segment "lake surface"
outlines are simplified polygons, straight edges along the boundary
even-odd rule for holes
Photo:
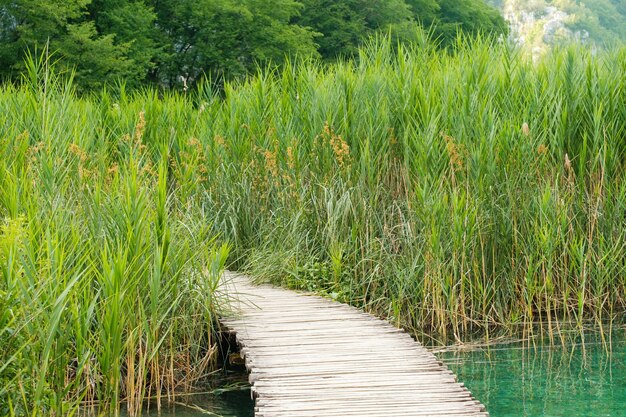
[[[626,417],[626,329],[621,328],[612,334],[610,347],[604,344],[597,334],[573,336],[565,345],[551,346],[547,343],[528,346],[528,342],[494,346],[478,350],[462,352],[450,352],[438,355],[481,402],[485,404],[492,417],[601,417]]]
[[[493,417],[626,417],[626,327],[612,333],[610,346],[603,344],[597,334],[586,334],[584,338],[580,336],[571,336],[564,346],[538,342],[529,346],[528,342],[496,345],[486,348],[437,354],[484,405]],[[254,407],[245,372],[231,375],[209,393],[180,398],[178,404],[158,414],[153,406],[144,416],[153,417],[188,417],[211,416],[234,417],[254,417]]]
[[[165,408],[158,413],[155,404],[146,404],[145,412],[141,416],[148,417],[198,417],[202,416],[227,417],[254,417],[254,402],[251,397],[250,387],[247,381],[248,375],[244,372],[231,374],[226,378],[212,382],[213,388],[211,388],[208,393],[197,394],[178,398],[176,404]]]
[[[156,417],[189,417],[210,416],[233,417],[254,417],[254,403],[250,396],[250,390],[246,391],[236,391],[215,395],[210,394],[206,395],[196,395],[180,400],[174,407],[163,409],[159,414],[154,408],[143,416]]]

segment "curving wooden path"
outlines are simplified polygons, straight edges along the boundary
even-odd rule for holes
[[[233,317],[222,319],[222,325],[235,333],[250,376],[253,393],[256,399],[255,417],[286,417],[419,416],[489,416],[483,405],[474,399],[471,394],[436,357],[402,330],[357,309],[322,298],[268,286],[255,286],[244,276],[227,273],[222,285],[229,294],[236,294]]]

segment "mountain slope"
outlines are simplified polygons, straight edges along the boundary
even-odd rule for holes
[[[588,0],[584,2],[576,0],[488,0],[491,4],[501,9],[504,16],[510,24],[512,39],[538,53],[553,45],[574,40],[590,44],[596,47],[603,47],[619,43],[626,44],[626,0]]]

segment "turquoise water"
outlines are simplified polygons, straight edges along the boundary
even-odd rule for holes
[[[534,347],[519,343],[495,346],[473,351],[444,353],[439,356],[480,401],[486,405],[491,417],[622,417],[626,416],[626,328],[613,332],[610,352],[597,335],[591,334],[573,337],[565,345],[551,346],[547,344],[538,344]]]
[[[472,392],[476,398],[485,404],[492,417],[626,417],[626,328],[613,332],[609,351],[596,334],[588,334],[583,338],[579,336],[571,336],[564,346],[537,342],[534,347],[527,342],[495,345],[488,348],[443,353],[438,355],[458,376]],[[180,398],[177,405],[157,413],[153,405],[142,415],[150,417],[188,417],[211,416],[234,417],[253,417],[254,405],[245,373],[238,373],[218,383],[218,389],[212,389],[211,393]]]

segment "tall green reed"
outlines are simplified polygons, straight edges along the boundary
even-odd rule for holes
[[[217,113],[207,136],[225,138],[227,148],[234,128],[239,144],[244,136],[247,149],[228,161],[240,172],[224,173],[225,192],[211,194],[218,216],[233,221],[243,213],[228,209],[231,199],[246,196],[250,213],[240,222],[256,230],[240,254],[242,267],[268,278],[327,293],[389,317],[426,338],[461,340],[502,331],[534,332],[536,324],[552,333],[565,323],[581,326],[589,320],[599,324],[624,311],[624,235],[623,196],[624,138],[626,131],[623,49],[597,54],[576,45],[557,50],[534,64],[513,47],[480,41],[461,41],[455,51],[444,55],[431,48],[394,47],[384,40],[363,49],[358,62],[340,63],[329,69],[306,65],[288,66],[281,75],[259,77],[226,89],[225,101],[218,104],[220,112],[241,115],[234,121]],[[253,112],[263,107],[260,119]],[[255,93],[255,105],[248,104]]]
[[[173,399],[175,394],[193,389],[215,366],[217,347],[215,327],[221,299],[215,296],[229,249],[217,241],[204,205],[197,148],[185,145],[190,155],[182,157],[177,132],[164,136],[152,132],[143,107],[124,114],[106,91],[97,99],[76,97],[69,80],[54,73],[45,56],[28,60],[29,71],[21,87],[4,86],[0,94],[0,104],[3,108],[0,173],[0,291],[2,344],[0,378],[0,413],[4,415],[69,415],[95,413],[118,416],[122,402],[130,415],[139,415],[144,397]]]

